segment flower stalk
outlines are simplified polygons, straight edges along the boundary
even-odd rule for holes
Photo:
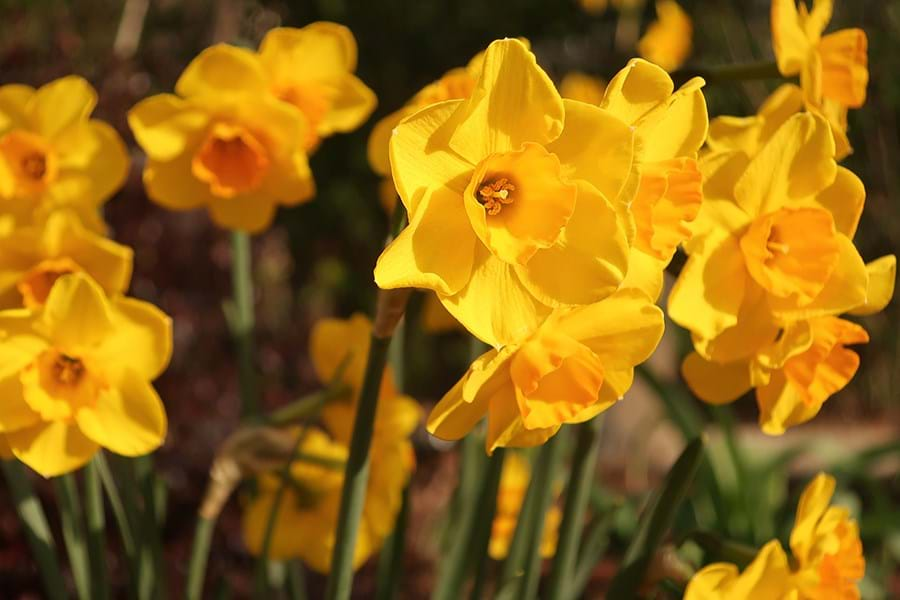
[[[90,600],[92,589],[90,565],[86,543],[82,510],[76,481],[74,475],[70,473],[53,479],[60,512],[63,536],[78,596],[83,600]]]
[[[87,539],[92,587],[92,599],[97,600],[103,600],[110,597],[109,583],[107,572],[104,505],[101,478],[96,462],[92,460],[84,469],[85,502],[87,529]]]
[[[235,340],[238,357],[239,380],[242,414],[245,418],[257,416],[259,411],[257,396],[257,384],[254,363],[254,346],[253,339],[255,323],[253,297],[252,266],[252,256],[250,235],[245,232],[235,231],[232,234],[232,262],[233,308],[230,321],[230,326]]]

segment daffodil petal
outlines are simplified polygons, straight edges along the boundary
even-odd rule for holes
[[[779,69],[782,75],[788,76],[797,74],[805,63],[810,51],[811,43],[800,23],[796,0],[773,0],[771,4],[771,18],[773,46]]]
[[[111,333],[94,352],[108,365],[122,364],[123,357],[128,356],[127,365],[139,375],[147,380],[152,380],[159,376],[168,365],[172,352],[172,319],[151,303],[127,297],[116,297],[111,301],[113,309],[111,313],[113,328]]]
[[[833,216],[836,230],[852,239],[854,236],[862,213],[866,195],[865,187],[859,177],[844,167],[839,166],[833,183],[814,197],[816,202],[826,208]]]
[[[15,456],[44,477],[52,477],[73,471],[87,463],[98,449],[98,445],[85,436],[76,425],[61,421],[41,422],[31,427],[7,433],[6,438]]]
[[[867,264],[866,268],[868,275],[867,297],[865,304],[848,312],[853,315],[864,316],[877,313],[884,309],[891,300],[894,293],[896,277],[896,255],[886,255]]]
[[[462,391],[466,381],[467,376],[460,379],[444,396],[432,410],[428,417],[426,427],[429,433],[441,439],[448,440],[458,440],[468,434],[482,418],[488,414],[490,396],[486,394],[479,395],[471,401],[464,400]]]
[[[706,360],[696,352],[692,352],[685,359],[681,367],[681,372],[685,380],[694,394],[704,401],[713,404],[725,404],[734,401],[751,389],[749,364],[745,361],[721,364]]]
[[[633,247],[629,250],[629,262],[626,276],[620,285],[621,289],[633,288],[641,291],[654,301],[658,300],[663,288],[666,263]]]
[[[114,325],[109,303],[103,291],[96,282],[83,272],[61,276],[55,283],[48,296],[41,315],[41,325],[55,346],[63,349],[72,350],[93,346],[101,342],[113,332]]]
[[[223,228],[253,233],[259,233],[270,225],[275,216],[277,204],[268,198],[258,197],[254,195],[245,195],[232,198],[217,198],[211,202],[208,207],[211,218],[218,225]]]
[[[267,33],[260,45],[259,54],[262,63],[272,78],[278,80],[304,79],[331,83],[343,75],[356,70],[357,50],[356,42],[350,30],[342,25],[330,22],[314,22],[302,28],[274,28]]]
[[[220,98],[224,95],[239,93],[247,93],[258,94],[267,87],[264,73],[257,55],[250,50],[225,44],[217,44],[202,51],[185,69],[176,83],[175,90],[178,95],[185,98],[202,97],[209,99]]]
[[[72,75],[55,80],[39,88],[31,99],[29,107],[35,127],[44,137],[53,138],[67,127],[79,121],[88,117],[95,107],[97,100],[97,93],[86,80],[79,76]]]
[[[795,522],[791,533],[790,544],[792,552],[800,559],[808,557],[816,538],[815,532],[823,515],[827,510],[835,489],[835,479],[831,476],[820,472],[805,488],[798,503]]]
[[[318,131],[319,135],[328,135],[334,132],[348,132],[360,126],[369,116],[375,108],[377,101],[374,92],[355,76],[347,74],[337,83],[335,100],[319,125]]]
[[[32,426],[39,422],[41,418],[39,414],[33,411],[25,400],[22,391],[22,385],[17,372],[0,378],[0,395],[3,399],[3,409],[0,413],[0,432],[14,431]],[[4,348],[0,345],[0,356],[4,357]]]
[[[171,94],[158,94],[142,100],[128,112],[128,123],[137,141],[149,158],[159,161],[169,161],[186,151],[191,139],[206,127],[209,121],[209,116],[189,102]]]

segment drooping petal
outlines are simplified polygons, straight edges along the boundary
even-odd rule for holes
[[[191,103],[171,94],[158,94],[142,100],[128,112],[128,123],[138,143],[149,158],[159,161],[169,161],[186,151],[192,137],[204,129],[209,121],[209,115]]]
[[[722,364],[707,360],[695,352],[691,352],[685,359],[681,367],[681,373],[693,393],[704,401],[713,404],[725,404],[734,401],[751,389],[749,364],[745,361]]]
[[[88,117],[95,107],[97,99],[97,93],[86,80],[79,76],[72,75],[55,80],[39,88],[29,102],[32,123],[39,133],[47,138],[53,138],[69,126]]]
[[[50,421],[40,423],[34,426],[7,433],[6,438],[13,452],[17,458],[43,476],[48,478],[67,473],[77,469],[87,463],[98,449],[98,445],[85,436],[74,423],[70,424],[64,421]]]
[[[461,194],[443,186],[432,191],[412,215],[410,223],[384,251],[375,266],[375,281],[378,286],[385,289],[405,287],[420,287],[434,290],[442,294],[456,294],[466,285],[472,275],[476,246],[484,248],[476,238],[465,209]]]
[[[864,316],[877,313],[884,309],[893,297],[896,278],[896,255],[886,255],[867,264],[868,282],[866,302],[860,307],[850,310],[848,313],[859,316]]]
[[[267,88],[264,71],[256,54],[250,50],[225,44],[217,44],[202,51],[184,70],[175,85],[175,90],[178,95],[185,98],[200,97],[207,99],[216,99],[228,94],[243,93],[259,94],[263,90]]]
[[[429,433],[441,439],[448,440],[456,440],[460,439],[469,433],[481,419],[487,415],[491,395],[480,394],[470,401],[465,400],[463,396],[463,390],[468,374],[455,384],[434,407],[428,417],[426,427]]]
[[[492,42],[485,54],[481,75],[470,97],[460,104],[456,117],[459,121],[449,140],[450,147],[469,162],[476,164],[491,154],[518,150],[524,142],[549,143],[558,137],[562,131],[565,114],[562,100],[549,77],[537,64],[535,57],[523,43],[515,39],[505,39]]]
[[[501,388],[490,400],[488,418],[488,427],[485,441],[486,451],[490,455],[499,447],[533,447],[543,444],[559,430],[560,425],[548,428],[530,429],[525,429],[516,401],[514,391],[511,386],[507,388]]]

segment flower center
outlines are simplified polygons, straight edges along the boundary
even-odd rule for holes
[[[44,304],[55,281],[63,275],[82,271],[79,265],[67,257],[53,259],[46,259],[24,274],[17,284],[17,288],[22,297],[22,303],[27,308],[35,308]]]
[[[73,386],[78,384],[84,374],[85,370],[84,366],[81,360],[64,354],[59,354],[52,367],[53,375],[57,383],[68,386]]]
[[[702,194],[701,176],[695,160],[681,158],[641,165],[639,188],[632,205],[636,228],[635,246],[640,250],[661,260],[670,260],[679,244],[689,238],[691,234],[688,224],[695,219],[700,209]]]
[[[774,296],[785,298],[796,294],[799,304],[808,304],[820,293],[831,276],[838,261],[839,247],[833,218],[828,211],[816,208],[784,208],[757,218],[739,241],[748,271],[756,282]]]
[[[24,399],[33,410],[41,415],[44,420],[66,420],[72,418],[80,408],[93,405],[103,386],[102,382],[94,377],[82,358],[62,350],[51,348],[41,353],[32,364],[22,371],[20,377]]]
[[[7,134],[0,139],[0,154],[9,166],[19,192],[28,195],[33,195],[43,192],[46,188],[56,177],[57,169],[55,159],[49,147],[40,136],[24,131],[16,130]]]
[[[503,205],[510,204],[515,200],[510,196],[510,192],[515,191],[515,187],[506,177],[502,177],[497,180],[485,183],[478,191],[478,201],[485,206],[486,211],[489,216],[493,216],[499,214]]]
[[[212,193],[218,197],[229,198],[253,190],[259,186],[268,170],[270,163],[268,153],[262,142],[243,126],[226,123],[217,123],[213,127],[201,147],[192,160],[192,172],[194,176],[208,184]]]

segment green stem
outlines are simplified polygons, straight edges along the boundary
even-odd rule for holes
[[[109,597],[110,593],[107,572],[105,529],[105,517],[101,477],[96,464],[93,460],[85,466],[84,476],[87,531],[87,543],[89,555],[92,587],[92,597],[96,600],[103,600]]]
[[[586,536],[579,556],[578,563],[572,575],[571,581],[567,586],[568,594],[563,600],[575,600],[581,596],[583,591],[587,586],[596,566],[600,561],[609,543],[609,530],[612,519],[610,514],[606,514],[594,519]]]
[[[600,438],[599,433],[602,426],[602,417],[597,417],[591,421],[577,425],[577,438],[571,466],[562,521],[560,526],[559,539],[554,559],[547,597],[553,600],[560,600],[570,597],[569,588],[572,582],[584,521],[585,510],[590,496],[595,470]]]
[[[254,353],[253,339],[255,322],[254,313],[252,270],[251,238],[246,232],[234,231],[232,235],[232,276],[234,311],[231,321],[232,333],[235,339],[238,355],[239,379],[242,414],[245,418],[255,418],[258,414],[257,389],[256,374],[253,361]]]
[[[350,397],[350,387],[340,382],[336,383],[298,399],[274,411],[268,415],[267,420],[274,425],[285,425],[310,418],[318,414],[319,410],[326,402]]]
[[[134,458],[130,461],[136,483],[144,501],[139,519],[142,542],[140,561],[141,566],[138,584],[140,599],[160,598],[165,587],[165,572],[162,557],[162,546],[160,532],[162,521],[162,504],[157,496],[156,477],[153,466],[153,459],[151,454]]]
[[[187,600],[200,600],[202,596],[203,586],[210,547],[215,527],[215,520],[198,516],[188,570],[185,596]]]
[[[287,579],[288,597],[292,600],[307,600],[306,588],[305,573],[302,565],[299,560],[292,560],[287,563]]]
[[[401,507],[393,531],[386,541],[379,557],[375,600],[392,600],[397,594],[403,563],[403,558],[405,546],[405,535],[408,518],[410,490],[408,484],[403,491]]]
[[[755,538],[756,527],[754,525],[755,512],[751,495],[750,484],[750,476],[746,461],[736,438],[733,414],[728,406],[714,406],[712,411],[722,431],[731,463],[735,474],[738,496],[743,507],[746,522],[749,529]]]
[[[749,63],[690,68],[688,67],[672,73],[672,79],[678,83],[682,83],[693,77],[702,77],[708,83],[724,83],[765,79],[783,79],[777,65],[774,61],[761,61]]]
[[[56,554],[55,543],[44,512],[39,500],[23,467],[17,460],[0,460],[3,472],[14,503],[17,514],[24,528],[24,533],[39,571],[47,597],[53,600],[62,600],[67,597],[65,586]]]
[[[492,457],[486,472],[486,480],[479,499],[478,506],[481,510],[478,511],[474,534],[471,544],[471,549],[468,553],[470,560],[474,560],[474,573],[472,590],[470,596],[473,600],[478,600],[481,596],[483,588],[486,582],[489,557],[489,547],[497,505],[497,497],[502,474],[502,459],[496,460]],[[499,450],[494,450],[496,455]]]
[[[330,574],[325,597],[331,600],[346,600],[350,596],[353,574],[352,561],[368,483],[370,460],[369,453],[379,393],[391,338],[372,335],[362,388],[358,402],[348,456],[343,486]]]
[[[82,511],[75,477],[72,472],[53,479],[60,511],[63,535],[66,546],[78,596],[83,600],[90,600],[92,588],[87,546],[86,545]]]
[[[132,524],[129,518],[108,463],[103,452],[98,452],[94,457],[93,461],[98,472],[108,499],[122,539],[123,547],[130,561],[134,562],[135,554],[135,544]]]
[[[481,482],[476,502],[468,502],[462,505],[457,527],[457,534],[440,574],[431,600],[456,600],[461,597],[461,591],[470,559],[485,561],[487,547],[496,506],[497,491],[499,486],[505,452],[503,448],[498,448],[489,459]]]
[[[695,530],[684,536],[682,543],[689,540],[695,542],[716,560],[729,562],[738,565],[740,569],[745,567],[755,559],[758,551],[754,548],[746,545],[721,538],[717,533]]]

